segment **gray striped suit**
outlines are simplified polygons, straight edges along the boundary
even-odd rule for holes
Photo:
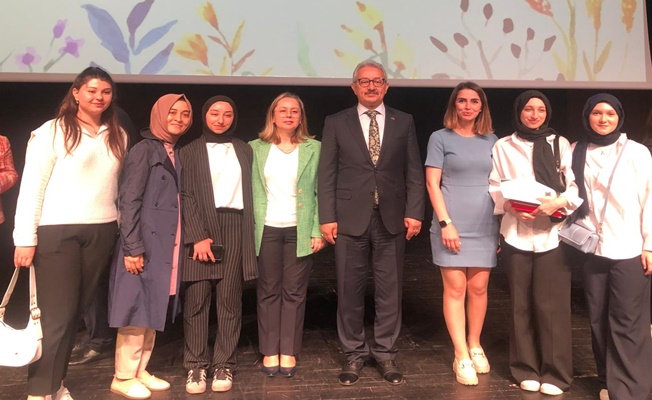
[[[253,156],[251,148],[244,142],[233,138],[233,146],[241,166],[243,191],[244,209],[242,213],[220,212],[216,211],[205,139],[201,136],[182,149],[180,155],[184,167],[181,190],[184,222],[184,244],[189,245],[209,237],[217,244],[223,244],[225,251],[223,261],[215,264],[184,258],[182,281],[186,282],[184,306],[184,334],[185,338],[184,365],[185,369],[204,368],[235,367],[237,345],[240,334],[242,315],[241,293],[243,281],[257,278],[257,268],[254,246],[254,231],[251,171]],[[218,326],[212,360],[208,356],[208,332],[211,291],[215,285]]]

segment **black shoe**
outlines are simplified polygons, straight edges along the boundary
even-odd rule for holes
[[[110,357],[110,352],[106,351],[104,352],[98,352],[92,349],[88,349],[76,357],[71,357],[69,362],[69,366],[74,366],[81,365],[96,361],[102,359]]]
[[[403,383],[403,375],[401,371],[396,364],[394,360],[379,361],[378,364],[382,377],[388,382],[393,385],[399,385]]]
[[[82,342],[77,342],[72,349],[71,356],[71,358],[78,358],[82,356],[82,355],[87,349],[86,343]]]
[[[296,374],[297,370],[297,366],[296,365],[292,367],[279,367],[279,372],[282,376],[287,377],[289,378],[294,376]]]
[[[364,365],[364,360],[351,360],[344,366],[339,376],[339,383],[345,386],[349,386],[353,385],[357,383],[359,379],[359,375]]]

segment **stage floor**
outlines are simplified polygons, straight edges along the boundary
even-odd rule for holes
[[[243,294],[243,326],[238,351],[238,366],[232,390],[226,393],[209,393],[198,395],[190,395],[185,392],[186,373],[182,365],[182,321],[178,320],[157,336],[157,343],[148,369],[151,373],[171,381],[171,391],[153,394],[153,400],[176,399],[264,399],[268,400],[353,399],[551,399],[553,396],[523,392],[511,378],[508,366],[508,328],[510,309],[508,288],[504,268],[499,266],[492,272],[489,288],[489,303],[482,343],[492,367],[490,374],[480,376],[478,386],[468,387],[458,384],[452,371],[453,351],[442,314],[442,282],[438,268],[432,265],[427,231],[408,244],[404,279],[403,310],[403,326],[398,343],[399,351],[397,362],[405,374],[405,384],[394,387],[386,383],[374,367],[366,366],[357,385],[343,388],[336,379],[345,359],[339,350],[336,328],[336,283],[332,248],[325,249],[316,259],[308,294],[303,350],[298,359],[298,372],[294,378],[266,377],[260,371],[261,358],[257,350],[256,298],[254,285],[248,284]],[[593,360],[583,291],[579,273],[574,266],[572,288],[574,381],[570,391],[554,399],[598,399],[599,385]],[[109,391],[113,370],[113,358],[109,358],[84,366],[70,367],[66,384],[76,400],[104,399],[118,400],[123,398]],[[25,399],[26,368],[13,369],[0,367],[0,399]],[[373,293],[371,281],[367,291],[366,322],[368,336],[373,323]]]

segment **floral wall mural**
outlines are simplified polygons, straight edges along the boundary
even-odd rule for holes
[[[563,87],[570,83],[613,85],[649,85],[647,70],[650,66],[646,27],[645,2],[641,0],[402,0],[333,0],[326,2],[279,0],[272,2],[260,0],[126,0],[118,1],[95,0],[26,0],[14,3],[12,13],[0,14],[0,21],[4,34],[0,44],[0,80],[43,78],[43,74],[75,74],[87,65],[98,65],[118,76],[162,77],[163,82],[226,78],[259,83],[258,78],[273,78],[269,83],[286,82],[297,79],[349,79],[353,66],[366,58],[383,63],[394,84],[440,85],[449,80],[472,79],[510,85],[530,85],[533,80]]]

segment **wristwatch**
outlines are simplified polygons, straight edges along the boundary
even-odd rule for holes
[[[452,222],[450,218],[447,218],[447,219],[439,221],[439,224],[441,228],[443,228],[447,226],[452,223]]]

